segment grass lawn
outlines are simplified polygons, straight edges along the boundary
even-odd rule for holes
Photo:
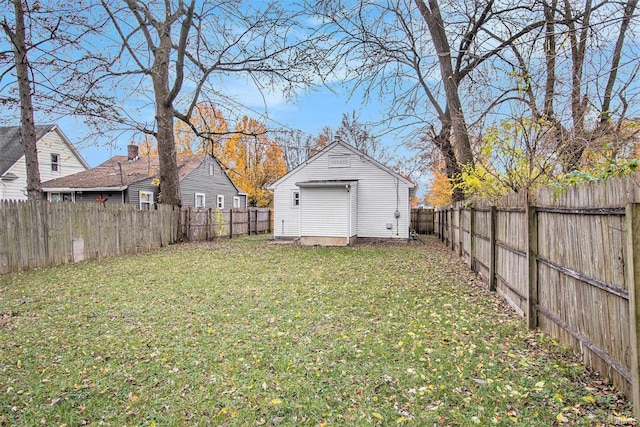
[[[211,425],[308,425],[549,425],[553,424],[604,425],[632,423],[630,405],[550,339],[528,331],[525,324],[495,294],[491,294],[434,238],[425,238],[426,245],[376,245],[328,249],[269,244],[264,235],[209,245],[181,245],[143,254],[10,275],[0,276],[0,425],[130,425],[134,426]]]

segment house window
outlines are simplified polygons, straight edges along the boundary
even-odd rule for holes
[[[195,207],[198,208],[204,208],[205,206],[205,194],[203,193],[195,193]]]
[[[346,167],[350,167],[350,156],[348,155],[332,155],[328,157],[329,167],[331,168]]]
[[[234,197],[233,200],[233,208],[235,208],[236,209],[241,207],[240,204],[240,197]]]
[[[74,200],[74,194],[72,193],[62,193],[58,192],[56,193],[48,193],[48,200],[51,202],[73,202]]]
[[[51,171],[54,172],[59,172],[60,170],[60,155],[58,154],[52,153],[51,156]]]
[[[213,164],[209,164],[209,175],[212,176],[214,175],[214,166]]]
[[[298,207],[300,204],[300,192],[298,191],[294,191],[292,194],[292,207]]]
[[[217,208],[220,209],[224,209],[224,195],[217,195]]]
[[[142,210],[150,210],[152,204],[154,199],[153,192],[143,191],[139,191],[139,209]]]

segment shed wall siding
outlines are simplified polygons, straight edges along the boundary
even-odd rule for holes
[[[85,191],[81,192],[75,192],[75,203],[97,203],[97,198],[101,196],[106,199],[105,204],[118,204],[123,202],[123,192],[119,191],[109,192],[103,191],[99,192],[91,191]]]
[[[236,188],[214,159],[207,157],[201,164],[181,180],[180,187],[182,206],[191,207],[195,207],[195,193],[205,193],[205,207],[215,209],[217,205],[217,195],[224,195],[224,209],[229,209],[233,207],[233,198],[238,196]],[[211,163],[214,167],[214,175],[209,175],[209,166]]]
[[[127,190],[127,194],[125,202],[139,207],[139,191],[148,191],[154,193],[154,202],[158,202],[159,187],[152,185],[152,177],[149,178],[130,185]]]
[[[351,236],[358,236],[358,182],[353,182],[349,196],[351,198],[351,202],[350,206],[351,210],[350,218],[351,224]]]
[[[274,192],[274,237],[300,237],[300,207],[293,207],[292,204],[293,191],[300,191],[293,181],[287,181],[287,183],[278,187]],[[301,204],[304,202],[301,200]]]
[[[48,133],[37,142],[38,152],[38,158],[41,182],[69,175],[86,170],[84,166],[62,139],[56,130]],[[26,190],[27,180],[26,163],[23,155],[6,173],[12,173],[19,177],[16,180],[0,182],[0,199],[19,200],[27,200]],[[59,172],[54,172],[51,169],[51,154],[60,154]]]
[[[357,228],[355,231],[359,237],[383,238],[409,238],[409,190],[406,184],[376,165],[362,158],[343,146],[337,144],[334,148],[313,159],[304,166],[295,171],[281,181],[275,190],[274,197],[276,231],[275,236],[292,237],[298,236],[294,218],[298,217],[291,207],[290,196],[291,192],[297,189],[296,182],[315,180],[357,180],[356,213]],[[329,167],[328,159],[329,155],[350,155],[350,167]],[[397,224],[394,215],[397,208],[400,212]],[[386,229],[387,223],[392,223],[393,230]],[[282,233],[281,220],[285,221],[284,233]],[[302,196],[300,204],[304,205],[305,201]]]

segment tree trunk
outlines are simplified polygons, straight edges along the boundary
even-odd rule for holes
[[[31,87],[29,77],[29,67],[27,53],[23,6],[21,0],[13,0],[15,12],[15,32],[12,33],[6,25],[4,27],[12,41],[15,59],[16,71],[18,82],[21,111],[21,138],[25,159],[27,175],[27,193],[29,200],[38,200],[42,199],[42,192],[38,159],[37,144],[37,139],[34,120],[34,115],[31,96]]]
[[[170,24],[166,24],[160,34],[160,45],[155,51],[152,77],[154,88],[156,111],[157,135],[157,143],[159,159],[160,185],[161,196],[160,203],[174,205],[181,205],[176,150],[174,138],[174,113],[169,90],[169,60],[171,49],[171,35]]]
[[[454,72],[451,60],[450,49],[443,21],[440,12],[437,0],[428,0],[428,7],[423,0],[415,0],[416,4],[427,24],[431,35],[433,44],[437,54],[447,102],[447,108],[450,117],[453,134],[453,146],[458,163],[462,165],[473,165],[473,155],[471,150],[470,143],[465,120],[457,86],[458,79]]]
[[[588,107],[588,101],[585,95],[583,98],[583,76],[587,42],[591,13],[591,0],[585,0],[585,7],[580,20],[574,15],[569,0],[565,0],[564,14],[568,21],[569,32],[568,36],[571,49],[572,73],[571,100],[571,112],[573,124],[573,131],[569,138],[562,145],[560,154],[565,172],[569,172],[578,168],[583,154],[590,141],[590,134],[585,128],[585,123]],[[576,22],[580,23],[580,28],[576,27]]]

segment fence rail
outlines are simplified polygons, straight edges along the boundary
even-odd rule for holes
[[[223,237],[231,238],[242,235],[269,233],[273,230],[273,213],[269,208],[253,208],[222,210],[185,207],[181,209],[180,231],[183,238],[189,241],[208,241]]]
[[[640,173],[630,177],[573,187],[562,193],[549,189],[541,189],[530,195],[523,194],[507,196],[494,205],[481,201],[471,204],[459,204],[436,212],[435,225],[436,234],[484,280],[490,290],[499,292],[526,320],[530,328],[539,328],[575,350],[586,364],[611,380],[619,389],[633,400],[635,415],[640,415],[639,351],[640,326]]]
[[[434,234],[434,209],[415,208],[411,208],[411,230],[415,231],[418,234]]]
[[[170,206],[160,205],[157,210],[141,211],[132,205],[109,205],[61,203],[51,203],[44,201],[30,201],[26,202],[2,201],[0,207],[0,274],[85,260],[137,252],[168,245],[177,241],[179,210]]]

